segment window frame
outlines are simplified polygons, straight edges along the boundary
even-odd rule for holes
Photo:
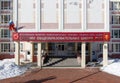
[[[120,10],[120,2],[116,1],[112,1],[114,2],[111,2],[112,8],[110,9],[115,10]]]
[[[119,53],[120,51],[120,43],[113,43],[112,46],[112,52],[114,52]]]
[[[8,24],[11,18],[11,15],[9,14],[1,14],[0,16],[0,20],[1,24]]]
[[[0,38],[4,38],[2,39],[6,38],[10,38],[11,34],[9,29],[1,29],[0,32]]]
[[[111,33],[112,36],[110,37],[115,38],[120,38],[120,29],[115,29],[113,30],[112,31],[112,35]],[[116,32],[118,33],[115,33]]]
[[[0,49],[1,47],[0,51],[3,53],[11,52],[10,51],[10,43],[1,43],[1,45]]]
[[[110,23],[115,24],[120,24],[120,15],[114,15],[113,13],[112,17],[111,21],[113,22]]]
[[[2,1],[0,2],[1,6],[1,10],[7,10],[11,9],[11,1],[9,0],[4,0],[6,1]]]

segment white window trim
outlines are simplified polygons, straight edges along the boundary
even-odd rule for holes
[[[4,36],[2,37],[2,30],[8,30],[9,31],[9,29],[3,28],[0,29],[0,37],[1,39],[10,39],[11,38],[11,32],[8,32],[8,34],[7,37]],[[4,32],[3,33],[4,33]],[[5,34],[4,34],[5,35]]]

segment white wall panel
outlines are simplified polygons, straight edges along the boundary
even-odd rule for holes
[[[33,4],[34,0],[22,0],[18,1],[20,2],[20,10],[19,8],[20,17],[19,18],[21,23],[33,23],[34,19],[34,9]]]
[[[44,21],[43,19],[44,22],[42,23],[56,23],[57,21],[57,10],[56,6],[57,0],[44,0],[44,5],[43,9],[45,9],[41,12],[44,12],[41,14],[45,14],[43,16]]]
[[[88,0],[89,7],[87,11],[88,13],[88,23],[103,23],[104,22],[103,17],[104,12],[103,14],[102,3],[104,1],[100,0]],[[90,3],[90,1],[91,1],[91,2]]]
[[[66,13],[65,17],[66,15],[65,21],[66,19],[66,23],[80,23],[81,17],[80,10],[81,12],[80,7],[80,1],[82,0],[66,0],[66,6],[65,15]]]

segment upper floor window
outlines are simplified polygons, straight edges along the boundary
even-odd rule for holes
[[[120,38],[120,29],[116,29],[118,30],[112,30],[112,38]]]
[[[10,33],[9,29],[1,29],[0,34],[1,32],[1,38],[10,38]]]
[[[10,3],[11,5],[11,1],[1,1],[1,9],[4,9],[2,10],[6,9],[10,9],[11,8]]]
[[[2,23],[9,23],[10,19],[10,15],[2,15],[0,16],[1,20],[0,18],[1,22]]]
[[[2,43],[1,46],[1,52],[10,52],[10,43]]]
[[[114,10],[120,10],[120,2],[113,2],[111,3],[112,7],[111,9]]]
[[[20,49],[22,53],[23,51],[23,43],[20,43]]]
[[[112,44],[112,52],[120,52],[120,43],[114,43],[116,44]]]
[[[99,47],[100,51],[103,51],[103,44],[99,44]]]
[[[112,18],[112,24],[120,24],[120,16],[118,15],[113,15]]]

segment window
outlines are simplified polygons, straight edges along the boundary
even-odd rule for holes
[[[120,51],[120,43],[119,45],[119,53]]]
[[[49,43],[48,45],[48,49],[49,51],[53,51],[54,49],[53,45],[54,47],[54,43]]]
[[[114,47],[112,43],[112,53],[114,51]]]
[[[120,29],[115,29],[117,30],[112,30],[112,38],[120,38]]]
[[[117,38],[118,38],[119,34],[118,36],[118,30],[114,30],[114,37]]]
[[[112,24],[120,24],[120,16],[116,15],[113,15],[112,18]]]
[[[11,5],[11,1],[1,1],[1,9],[5,10],[6,9],[10,9]]]
[[[111,6],[112,4],[112,10],[120,10],[120,2],[112,2]]]
[[[2,43],[1,46],[1,52],[10,52],[10,43]]]
[[[118,44],[115,44],[115,51],[118,52],[118,48],[119,50],[118,45]]]
[[[100,50],[102,53],[103,49],[103,44],[99,44]]]
[[[77,50],[81,51],[81,43],[78,43],[78,45]]]
[[[1,29],[1,38],[10,38],[10,33],[9,29]]]
[[[20,43],[20,51],[23,52],[23,43]]]
[[[1,15],[0,19],[1,17],[1,23],[9,23],[10,19],[10,15]]]
[[[116,44],[112,44],[112,52],[120,52],[120,43],[114,43]]]

